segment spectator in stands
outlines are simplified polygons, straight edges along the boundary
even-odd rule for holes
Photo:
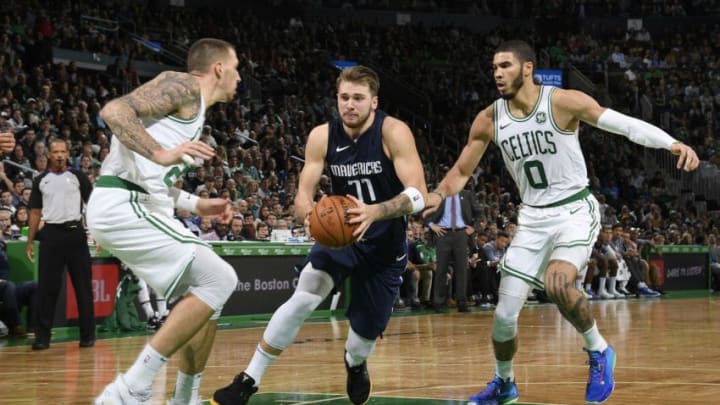
[[[720,246],[717,241],[717,236],[714,234],[709,234],[707,237],[707,244],[709,251],[710,262],[711,282],[711,287],[714,293],[720,291]]]
[[[498,295],[498,287],[500,279],[499,266],[510,240],[510,236],[507,232],[499,231],[496,235],[494,239],[485,243],[482,248],[487,261],[485,264],[487,266],[486,281],[486,292],[483,297],[485,301],[493,305],[497,305]]]
[[[635,289],[640,297],[656,297],[662,294],[648,287],[647,282],[649,279],[649,263],[641,257],[640,250],[637,244],[630,238],[630,232],[622,232],[622,236],[623,258],[626,263],[631,274],[635,285]],[[625,290],[622,284],[618,287],[621,293],[628,294]]]
[[[252,240],[259,241],[269,241],[270,239],[270,228],[268,224],[264,222],[261,221],[257,223],[256,228],[255,238]]]
[[[15,206],[13,203],[12,193],[8,190],[0,192],[0,208],[6,209],[7,210],[12,214],[14,214],[16,210]]]
[[[29,211],[29,207],[26,205],[19,205],[16,210],[15,214],[13,216],[12,230],[21,233],[24,228],[28,227]]]
[[[496,289],[497,285],[491,282],[496,278],[491,274],[495,270],[488,268],[489,260],[483,248],[488,241],[488,236],[483,232],[476,232],[473,242],[470,248],[470,256],[469,261],[471,285],[471,290],[476,293],[475,301],[482,306],[489,306],[497,295]]]
[[[21,235],[19,229],[13,227],[13,218],[14,214],[8,209],[4,207],[0,207],[0,229],[2,229],[2,240],[8,241],[11,240],[18,240]]]
[[[10,338],[23,338],[27,336],[25,331],[21,325],[20,311],[24,306],[28,309],[26,322],[29,330],[34,329],[34,313],[37,288],[37,281],[32,280],[17,282],[10,281],[10,276],[11,270],[8,263],[6,239],[4,237],[8,221],[4,219],[11,214],[6,210],[0,208],[0,320],[8,326]]]
[[[199,238],[203,240],[212,241],[219,240],[217,233],[216,234],[213,218],[209,216],[201,216],[199,219],[198,229],[199,227]]]
[[[230,223],[230,229],[227,238],[228,241],[241,241],[246,240],[242,234],[244,223],[242,214],[236,213]]]

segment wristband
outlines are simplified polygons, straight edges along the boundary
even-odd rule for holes
[[[198,203],[200,199],[198,196],[194,195],[182,190],[179,194],[175,202],[175,206],[179,209],[188,210],[193,213],[197,211],[196,210]]]
[[[425,207],[425,203],[423,195],[419,190],[412,186],[406,188],[402,193],[409,197],[412,204],[412,214],[422,211]]]

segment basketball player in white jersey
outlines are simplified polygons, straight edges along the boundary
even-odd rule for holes
[[[615,353],[600,334],[585,297],[575,286],[575,279],[586,264],[600,227],[600,214],[597,201],[589,191],[586,167],[578,139],[578,128],[581,121],[609,132],[620,135],[647,147],[667,149],[679,157],[677,168],[691,171],[700,164],[694,151],[653,125],[600,106],[593,98],[579,91],[559,89],[536,84],[533,79],[535,63],[534,51],[526,42],[510,40],[500,45],[495,52],[493,62],[494,79],[501,98],[479,113],[472,124],[467,143],[457,161],[436,189],[427,195],[425,216],[433,211],[445,197],[460,192],[492,140],[499,146],[508,170],[519,188],[522,202],[516,234],[500,265],[503,273],[499,289],[499,302],[495,310],[492,334],[496,364],[495,376],[485,389],[470,398],[469,404],[514,403],[519,397],[513,374],[512,360],[517,348],[517,320],[530,287],[544,288],[563,316],[582,334],[589,357],[590,368],[585,400],[591,403],[602,403],[610,396],[614,388],[613,370],[615,363]]]
[[[95,400],[95,404],[150,404],[153,378],[171,355],[181,350],[176,388],[170,404],[200,404],[198,393],[201,375],[213,344],[217,319],[224,304],[234,290],[237,280],[234,269],[173,217],[175,208],[189,210],[204,216],[219,216],[228,222],[232,214],[228,201],[221,199],[201,199],[172,186],[175,180],[191,167],[194,158],[209,159],[215,154],[208,145],[198,141],[204,122],[206,109],[216,103],[229,101],[234,97],[239,80],[237,53],[231,44],[217,39],[200,39],[188,51],[188,73],[164,72],[129,94],[108,102],[100,114],[115,136],[88,204],[87,219],[90,232],[96,241],[127,265],[151,287],[169,299],[182,297],[163,325],[151,339],[130,369],[119,375]]]

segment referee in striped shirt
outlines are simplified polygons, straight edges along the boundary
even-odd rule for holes
[[[33,242],[36,238],[40,241],[37,316],[33,350],[43,350],[49,348],[55,309],[63,280],[66,265],[75,291],[77,305],[79,313],[80,347],[92,347],[95,341],[95,330],[94,307],[91,274],[91,264],[86,234],[82,221],[82,208],[90,196],[91,186],[88,178],[83,172],[68,167],[68,145],[63,139],[51,139],[49,147],[49,169],[34,179],[29,205],[30,209],[29,226],[26,254],[30,261],[34,263],[35,255]],[[38,231],[41,218],[44,222],[43,228]]]

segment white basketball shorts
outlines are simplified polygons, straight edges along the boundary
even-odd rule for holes
[[[546,208],[539,208],[523,205],[520,209],[516,232],[500,264],[504,276],[513,276],[524,280],[534,288],[544,289],[544,272],[550,260],[563,260],[571,263],[580,271],[585,267],[601,227],[599,205],[594,196],[590,195],[585,198],[556,207]]]

